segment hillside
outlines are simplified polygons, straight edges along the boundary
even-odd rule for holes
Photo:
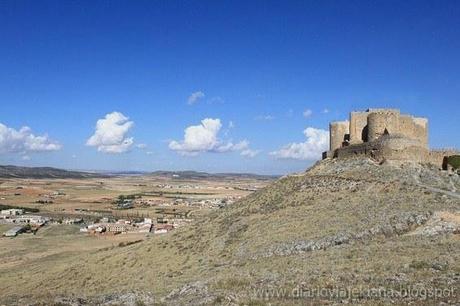
[[[153,304],[179,305],[218,304],[226,305],[233,304],[262,305],[267,303],[288,305],[321,304],[348,302],[370,305],[394,303],[401,304],[412,302],[418,305],[430,305],[434,302],[460,303],[460,177],[419,165],[379,165],[370,160],[322,161],[304,173],[281,178],[265,188],[224,209],[214,211],[191,225],[164,236],[152,236],[143,242],[125,247],[114,247],[83,255],[70,252],[62,257],[39,258],[31,265],[0,268],[0,284],[1,300],[9,304],[24,304],[31,301],[36,302],[82,305],[86,303]],[[435,297],[421,294],[432,289],[443,289],[445,294]],[[403,295],[404,290],[425,289],[409,295]],[[346,294],[345,289],[352,289],[352,300]],[[447,296],[447,289],[455,292],[456,296]]]
[[[62,179],[69,178],[87,178],[100,177],[105,176],[101,174],[73,171],[64,170],[50,167],[25,167],[6,165],[0,165],[0,178],[31,178],[35,179],[50,178],[58,178]]]

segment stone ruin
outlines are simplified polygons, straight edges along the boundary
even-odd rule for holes
[[[323,153],[323,159],[328,158],[345,158],[357,156],[365,156],[381,162],[388,160],[401,161],[410,161],[422,163],[430,163],[440,167],[445,167],[445,161],[448,156],[460,154],[457,150],[450,149],[442,150],[430,150],[428,143],[428,120],[424,118],[401,114],[399,109],[368,109],[367,111],[361,112],[351,112],[348,121],[331,122],[329,127],[330,131],[330,147],[329,151]]]

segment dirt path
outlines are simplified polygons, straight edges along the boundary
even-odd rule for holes
[[[458,193],[437,188],[428,186],[422,184],[418,184],[419,186],[427,189],[433,192],[443,193],[443,194],[460,199],[460,193]]]

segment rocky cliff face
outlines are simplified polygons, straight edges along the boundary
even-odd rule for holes
[[[71,258],[65,263],[59,262],[46,271],[37,265],[30,271],[6,271],[1,275],[0,291],[9,293],[9,297],[27,295],[52,300],[57,296],[86,296],[86,301],[101,301],[101,296],[113,296],[114,292],[131,292],[135,289],[139,298],[154,296],[156,302],[170,305],[185,304],[238,304],[261,305],[266,303],[292,305],[353,302],[370,305],[392,303],[410,303],[423,304],[460,302],[460,176],[415,164],[379,165],[367,159],[346,160],[327,160],[320,162],[304,173],[283,177],[269,186],[226,208],[215,211],[189,226],[163,237],[153,237],[142,243],[120,249],[104,250],[79,259]],[[440,290],[437,295],[422,294],[429,290]],[[59,298],[61,303],[79,301]],[[43,290],[48,290],[53,296],[43,296]],[[27,282],[21,281],[27,275]],[[10,284],[21,283],[19,287]],[[404,295],[410,289],[411,294]]]

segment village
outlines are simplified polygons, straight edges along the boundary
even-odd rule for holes
[[[54,219],[49,217],[38,215],[25,213],[23,209],[6,209],[1,211],[0,218],[0,224],[10,224],[15,226],[3,233],[3,237],[14,237],[22,233],[30,233],[34,234],[42,227],[51,224],[69,225],[76,224],[83,225],[80,229],[80,233],[86,233],[90,235],[111,235],[135,233],[143,233],[164,234],[176,228],[185,225],[193,219],[172,219],[170,220],[160,217],[155,222],[150,218],[134,218],[129,220],[104,217],[99,220],[86,224],[83,218],[72,218]]]
[[[0,183],[0,236],[10,238],[25,234],[35,235],[38,231],[51,226],[57,233],[59,227],[78,227],[77,234],[92,237],[112,237],[118,235],[149,235],[166,234],[178,228],[186,226],[210,210],[221,209],[234,203],[245,196],[265,186],[267,182],[262,180],[244,180],[238,181],[221,179],[217,180],[208,179],[178,180],[176,176],[172,178],[143,176],[125,178],[121,176],[112,178],[80,180],[7,180]]]

